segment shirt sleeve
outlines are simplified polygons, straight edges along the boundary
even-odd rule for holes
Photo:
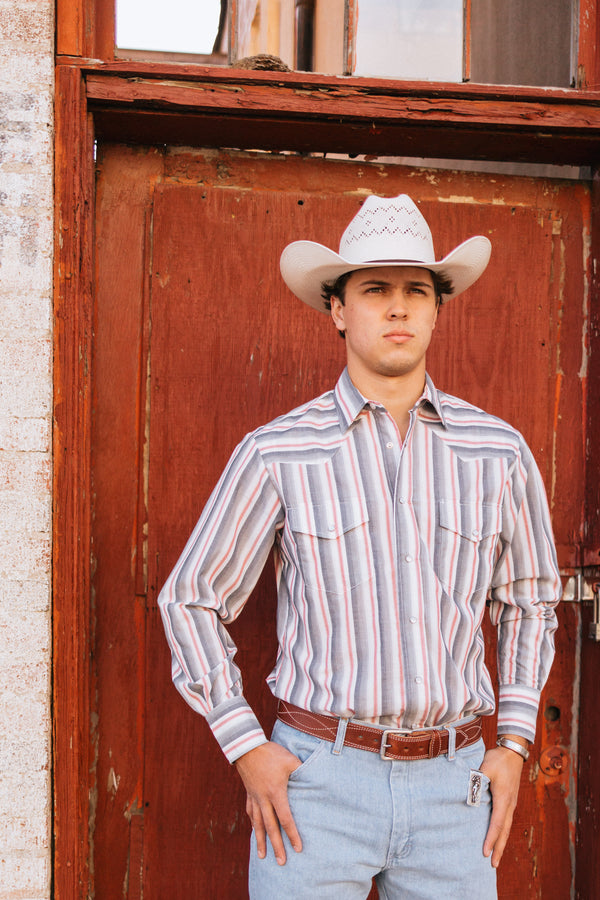
[[[229,762],[268,740],[243,695],[241,673],[233,661],[237,649],[225,627],[239,615],[258,579],[273,546],[283,515],[279,497],[254,440],[250,434],[236,449],[209,500],[182,554],[159,595],[158,601],[168,642],[172,653],[172,678],[177,689],[194,710],[205,716]]]
[[[561,594],[561,585],[546,495],[540,473],[528,447],[523,443],[520,454],[513,465],[504,495],[502,532],[500,537],[499,552],[490,589],[490,614],[492,621],[498,628],[498,675],[499,683],[498,734],[515,733],[533,742],[541,691],[546,681],[554,656],[554,635],[557,625],[555,609]]]

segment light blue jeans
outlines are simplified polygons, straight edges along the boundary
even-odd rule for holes
[[[254,835],[251,844],[249,879],[250,900],[366,900],[374,877],[382,900],[493,900],[497,897],[495,872],[482,850],[491,812],[491,796],[484,776],[480,806],[466,805],[471,770],[479,770],[485,750],[483,740],[465,749],[430,760],[408,761],[384,761],[374,752],[333,745],[277,721],[272,739],[286,747],[303,762],[291,775],[288,787],[290,805],[303,842],[302,853],[295,853],[284,834],[287,864],[278,867],[269,842],[266,859],[258,860]]]

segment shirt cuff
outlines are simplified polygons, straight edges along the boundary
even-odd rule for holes
[[[500,685],[499,690],[498,715],[498,735],[507,734],[518,735],[533,743],[535,737],[537,717],[540,699],[540,694],[538,690],[517,684]]]
[[[228,760],[231,764],[241,756],[260,745],[267,742],[267,738],[251,708],[243,697],[238,696],[229,699],[220,704],[208,713],[206,717],[215,737]]]

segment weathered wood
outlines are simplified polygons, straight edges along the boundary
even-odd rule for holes
[[[59,56],[69,56],[75,59],[86,58],[105,61],[114,59],[115,27],[115,0],[56,0],[56,51]]]
[[[97,898],[123,895],[123,885],[105,865],[130,863],[129,896],[140,889],[146,850],[158,859],[173,826],[160,777],[172,762],[165,746],[165,717],[157,716],[153,692],[169,692],[167,656],[153,601],[146,610],[145,524],[144,385],[147,307],[135,327],[130,311],[125,315],[137,349],[133,396],[138,418],[115,421],[115,429],[129,427],[126,459],[135,470],[126,483],[127,504],[111,538],[109,522],[95,524],[105,557],[111,546],[119,554],[119,580],[128,593],[126,609],[120,609],[121,592],[98,611],[101,619],[93,635],[92,604],[98,587],[106,598],[109,574],[90,577],[92,504],[91,451],[93,188],[92,112],[97,134],[150,144],[167,143],[385,155],[505,159],[580,164],[596,164],[600,117],[598,55],[589,51],[599,26],[593,0],[580,0],[588,50],[580,58],[582,91],[400,83],[379,79],[333,78],[319,75],[249,72],[193,66],[94,62],[112,55],[109,0],[58,0],[59,53],[64,54],[57,72],[56,354],[54,596],[55,714],[55,894],[61,900],[87,897],[94,888],[89,869],[91,831],[104,866]],[[532,284],[541,309],[515,321],[527,291],[496,307],[501,346],[481,344],[471,367],[476,401],[489,408],[489,389],[498,412],[520,424],[541,453],[541,466],[550,490],[563,566],[598,565],[600,543],[597,442],[600,317],[595,281],[589,298],[590,340],[586,345],[585,281],[598,266],[598,187],[594,187],[590,253],[584,188],[543,197],[549,182],[505,179],[490,202],[539,210],[540,221],[517,215],[528,236],[526,245],[510,252],[554,273],[549,292]],[[545,741],[566,745],[577,727],[566,710],[577,709],[579,612],[574,606],[562,612],[558,660],[546,693],[560,711],[560,728],[543,725],[511,843],[517,859],[546,898],[562,896],[571,873],[566,832],[577,833],[578,895],[582,900],[600,893],[597,847],[600,813],[594,685],[598,677],[598,645],[584,642],[579,814],[574,823],[574,756],[564,777],[543,780],[535,767]],[[248,192],[256,189],[324,193],[331,189],[331,162],[275,156],[237,163],[233,154],[178,153],[163,158],[167,180]],[[199,723],[175,696],[175,743],[186,748],[179,764],[192,775],[176,787],[183,802],[221,802],[200,778],[210,769],[221,780],[228,769]],[[365,190],[420,192],[425,203],[451,186],[454,174],[437,173],[433,187],[428,175],[387,168],[336,164],[336,184],[342,193],[362,197]],[[502,398],[494,386],[501,375],[503,341],[518,340],[520,327],[534,333],[535,355],[529,364],[543,393],[523,393],[530,371],[507,373],[522,384]],[[457,176],[462,194],[485,207],[490,182],[482,176]],[[245,823],[230,811],[217,824],[217,841],[245,840]],[[109,447],[103,461],[103,500],[119,504],[121,481],[110,494]],[[173,554],[180,535],[154,533],[154,549]],[[120,788],[110,797],[112,740],[118,749]],[[164,556],[155,560],[149,589],[153,597],[168,565]],[[121,613],[123,628],[115,653],[105,644]],[[502,868],[506,897],[520,888],[511,868]],[[239,638],[262,644],[259,618]],[[546,226],[557,230],[537,259],[537,242]],[[441,360],[439,374],[450,388],[453,366]],[[268,607],[273,597],[262,582],[256,595]],[[89,668],[94,641],[102,641],[98,663]],[[494,275],[498,297],[506,288],[503,271]],[[243,859],[228,876],[241,884]],[[91,21],[103,10],[105,25],[95,32]],[[477,314],[492,299],[474,295]],[[257,706],[264,702],[251,678],[250,691]],[[191,827],[194,836],[211,822],[198,819]],[[331,221],[323,221],[322,241],[330,240]],[[118,303],[112,307],[117,335],[121,327]],[[91,718],[101,713],[100,730],[92,731]],[[240,791],[226,799],[239,810]],[[198,747],[207,763],[198,774]],[[118,296],[127,305],[133,296],[128,290]],[[131,698],[125,674],[137,685]],[[270,647],[260,645],[265,668]],[[579,491],[587,481],[585,509]],[[147,149],[126,152],[142,159]],[[443,325],[451,339],[456,325]],[[477,327],[474,319],[457,333]],[[128,409],[123,394],[114,399]]]
[[[565,91],[528,91],[524,89],[492,88],[485,91],[472,85],[450,86],[444,92],[422,86],[391,86],[371,79],[335,79],[312,75],[299,83],[297,74],[278,73],[277,83],[229,77],[225,82],[221,73],[205,80],[199,74],[196,79],[144,77],[143,73],[118,75],[108,71],[86,73],[87,94],[91,103],[149,104],[166,109],[253,111],[259,114],[276,111],[301,116],[310,115],[316,118],[344,116],[359,121],[367,115],[379,122],[394,118],[409,121],[416,118],[434,119],[437,123],[464,121],[472,125],[488,126],[492,121],[505,127],[563,129],[599,128],[600,122],[599,95]]]
[[[91,216],[93,193],[92,166],[74,166],[74,159],[92,160],[93,132],[87,114],[83,81],[79,70],[62,68],[57,73],[56,131],[55,156],[57,190],[56,195],[55,315],[54,326],[55,354],[54,470],[53,599],[54,680],[53,684],[55,813],[54,818],[55,896],[61,900],[87,897],[89,867],[90,767],[93,748],[90,742],[90,683],[89,660],[91,634],[90,599],[91,518],[90,441],[90,372],[92,348],[92,230]]]
[[[94,112],[99,133],[107,138],[176,143],[197,143],[200,132],[204,144],[322,152],[349,152],[384,155],[506,159],[584,165],[595,159],[600,131],[600,95],[581,92],[514,88],[485,88],[465,84],[440,87],[366,79],[347,79],[308,75],[300,82],[297,73],[278,73],[277,83],[262,74],[187,67],[166,77],[153,77],[148,66],[133,69],[111,66],[85,72],[89,103]]]
[[[600,170],[596,168],[593,175],[591,195],[592,203],[592,228],[590,238],[590,270],[588,307],[589,327],[586,342],[586,358],[581,374],[587,389],[587,441],[586,446],[587,464],[585,526],[586,532],[585,547],[587,551],[581,565],[600,567],[600,479],[597,475],[600,471],[600,441],[598,437],[598,424],[600,420],[600,392],[597,387],[600,383]]]
[[[578,23],[578,40],[576,85],[578,89],[597,91],[600,87],[600,57],[597,50],[600,45],[600,8],[597,0],[579,0],[578,5],[579,16]]]
[[[598,852],[600,837],[600,773],[598,743],[598,684],[600,676],[600,643],[589,640],[587,636],[591,617],[591,603],[583,606],[581,669],[580,729],[577,812],[575,827],[576,873],[576,888],[575,897],[579,900],[587,900],[600,896],[600,856]]]
[[[146,688],[146,530],[148,419],[146,380],[150,320],[148,279],[150,275],[148,249],[152,244],[150,210],[154,183],[162,174],[162,153],[130,151],[119,159],[101,152],[98,157],[96,248],[100,264],[95,288],[96,314],[94,357],[92,445],[94,571],[91,583],[95,617],[94,650],[91,663],[94,680],[93,719],[98,722],[94,773],[96,808],[93,835],[95,897],[116,897],[118,887],[129,878],[129,897],[136,897],[143,857]]]
[[[489,272],[468,294],[442,311],[430,353],[430,368],[437,382],[517,424],[534,449],[553,499],[557,532],[564,544],[574,536],[581,519],[582,482],[580,349],[569,345],[583,327],[582,234],[589,216],[588,193],[583,185],[445,172],[440,173],[335,161],[219,152],[179,152],[112,147],[99,152],[98,280],[94,405],[94,546],[98,567],[93,579],[96,616],[94,713],[98,715],[94,837],[96,898],[113,898],[127,879],[132,898],[141,887],[148,900],[244,895],[248,832],[241,786],[225,762],[205,724],[188,709],[170,684],[168,655],[155,598],[229,454],[242,433],[329,387],[343,365],[344,348],[328,322],[290,296],[277,273],[278,254],[287,241],[304,236],[328,243],[358,207],[365,190],[414,193],[432,224],[439,256],[473,232],[489,233],[496,247]],[[578,672],[579,608],[573,604],[562,609],[557,661],[544,696],[538,740],[525,773],[515,828],[500,878],[500,896],[509,898],[525,883],[527,897],[562,898],[570,891]],[[275,603],[272,572],[265,573],[234,631],[248,696],[267,728],[273,717],[273,702],[262,682],[273,661]],[[566,419],[560,424],[578,450],[567,462],[574,479],[556,484],[553,459],[567,447],[554,441],[556,390],[559,367]],[[538,769],[542,752],[554,745],[567,750],[568,768],[555,776]],[[139,595],[145,586],[138,562],[148,534],[148,600]],[[494,669],[493,630],[488,627],[489,665]],[[149,375],[150,408],[143,397],[144,372]],[[488,720],[485,738],[493,742],[494,721]],[[149,355],[144,326],[152,318]],[[147,530],[142,528],[147,484]],[[564,294],[564,267],[572,284]],[[149,440],[149,459],[141,450]]]
[[[598,743],[598,684],[600,680],[600,644],[587,638],[591,619],[591,604],[586,605],[582,631],[581,676],[581,714],[579,757],[579,791],[577,808],[576,849],[578,862],[575,896],[580,900],[600,896],[600,858],[598,851],[600,836],[600,773]],[[598,388],[600,381],[600,171],[595,170],[592,185],[592,220],[591,243],[592,270],[590,280],[589,319],[586,365],[582,370],[582,380],[586,386],[587,407],[586,454],[587,471],[586,484],[586,504],[584,520],[585,540],[582,565],[590,567],[586,570],[590,581],[600,581],[600,484],[598,474],[600,470],[600,443],[598,436],[600,417],[600,395]]]

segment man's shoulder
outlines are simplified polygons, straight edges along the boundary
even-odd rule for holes
[[[317,438],[326,434],[331,435],[332,430],[339,430],[339,418],[334,398],[334,391],[330,390],[280,415],[253,431],[251,436],[259,448],[266,448],[278,444],[293,443],[300,439]]]
[[[437,394],[444,419],[444,423],[449,434],[465,437],[471,432],[476,432],[481,437],[486,438],[492,442],[500,441],[504,444],[514,447],[515,451],[521,451],[526,445],[521,432],[515,427],[503,419],[463,399],[439,390]]]

